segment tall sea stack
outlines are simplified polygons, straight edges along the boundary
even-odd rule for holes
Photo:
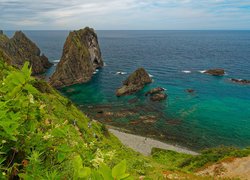
[[[41,53],[40,49],[37,46],[37,45],[28,38],[26,36],[22,31],[17,31],[12,38],[9,39],[6,35],[5,36],[1,30],[0,32],[0,54],[4,59],[6,62],[10,64],[19,68],[22,67],[25,61],[29,61],[31,66],[32,66],[32,71],[33,75],[44,73],[46,69],[52,66],[52,63],[49,62],[47,57]]]
[[[60,61],[57,67],[55,72],[50,79],[50,84],[55,87],[58,88],[67,86],[79,83],[83,83],[90,80],[95,70],[103,66],[103,61],[101,56],[101,52],[99,47],[97,35],[92,28],[86,27],[86,28],[75,31],[70,32],[64,44],[63,53]]]

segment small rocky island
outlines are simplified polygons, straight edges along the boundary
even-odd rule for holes
[[[216,69],[211,69],[207,70],[203,73],[208,74],[215,76],[223,76],[225,74],[225,70],[223,69],[218,68]]]
[[[237,79],[233,78],[229,80],[233,81],[232,82],[244,85],[249,84],[250,84],[250,80],[242,79]]]
[[[123,82],[123,86],[116,90],[116,96],[118,96],[129,95],[134,93],[140,90],[147,84],[152,82],[152,80],[149,75],[144,68],[139,68],[134,72]]]
[[[28,38],[26,36],[22,31],[17,31],[12,38],[9,39],[3,32],[4,31],[0,31],[0,54],[8,64],[12,65],[18,68],[22,67],[25,61],[29,61],[31,66],[32,66],[32,73],[33,75],[37,75],[45,72],[48,68],[52,66],[52,63],[49,62],[47,57],[41,53],[40,49],[37,46],[37,45]]]
[[[164,93],[165,89],[160,87],[155,87],[157,88],[154,88],[149,91],[145,93],[145,97],[146,96],[150,95],[150,100],[153,101],[159,101],[163,100],[167,98],[167,94],[165,92]]]
[[[83,83],[89,81],[96,69],[103,66],[103,61],[101,56],[101,52],[99,47],[97,35],[92,28],[86,27],[86,28],[75,31],[70,32],[65,42],[61,59],[57,67],[55,72],[50,79],[50,84],[56,88],[60,88],[66,86],[68,86],[79,83]]]

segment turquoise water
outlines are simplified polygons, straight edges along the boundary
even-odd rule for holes
[[[107,107],[113,109],[118,112],[125,112],[126,108],[136,112],[135,116],[111,117],[112,121],[124,127],[133,126],[134,131],[141,132],[153,131],[164,136],[164,140],[173,142],[187,146],[194,149],[201,149],[205,147],[213,147],[221,145],[229,145],[241,147],[250,146],[250,86],[231,83],[228,78],[235,78],[250,79],[250,31],[97,31],[104,61],[107,65],[97,73],[90,82],[62,89],[61,92],[75,103],[81,106],[84,111],[91,116],[97,117],[98,113],[94,107]],[[67,31],[26,31],[27,35],[38,44],[42,51],[49,57],[50,61],[60,59],[64,41],[68,33]],[[144,67],[153,77],[154,82],[143,89],[143,91],[128,97],[117,98],[114,93],[124,79],[138,67]],[[158,103],[151,103],[142,93],[153,87],[162,86],[167,89],[168,96],[168,100]],[[138,126],[127,124],[145,114],[152,114],[157,116],[157,121],[150,124],[142,124]],[[224,68],[227,74],[223,77],[214,77],[200,73],[199,71],[216,67]],[[195,90],[195,94],[190,94],[184,91],[189,87]],[[118,71],[126,72],[126,75],[116,75]],[[48,71],[48,75],[52,73],[55,67]],[[186,73],[182,71],[190,71],[190,73]]]

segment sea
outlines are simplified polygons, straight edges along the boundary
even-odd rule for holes
[[[92,80],[84,84],[73,85],[59,90],[63,95],[67,97],[89,116],[108,124],[125,128],[136,134],[141,134],[195,150],[221,146],[233,146],[242,148],[250,146],[250,85],[232,83],[229,78],[250,79],[250,31],[150,31],[138,30],[134,31],[106,30],[99,30],[97,34],[105,66],[94,73]],[[34,41],[54,65],[46,74],[47,78],[53,73],[62,54],[63,45],[69,31],[23,31],[29,38]],[[115,90],[122,85],[122,81],[131,73],[141,66],[152,76],[153,83],[149,84],[141,91],[133,95],[119,98],[115,96]],[[164,87],[168,96],[166,100],[159,102],[152,102],[144,93],[154,87]],[[202,73],[209,68],[223,68],[226,72],[225,76],[217,77]],[[13,36],[13,31],[6,31],[9,36]],[[186,89],[193,89],[194,93],[188,93]]]

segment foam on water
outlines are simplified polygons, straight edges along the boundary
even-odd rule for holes
[[[119,71],[115,73],[118,75],[124,75],[128,73],[126,72],[121,72]]]
[[[188,70],[184,70],[181,72],[186,73],[190,73],[192,72]]]
[[[197,72],[204,73],[207,71],[205,70],[200,70]]]

